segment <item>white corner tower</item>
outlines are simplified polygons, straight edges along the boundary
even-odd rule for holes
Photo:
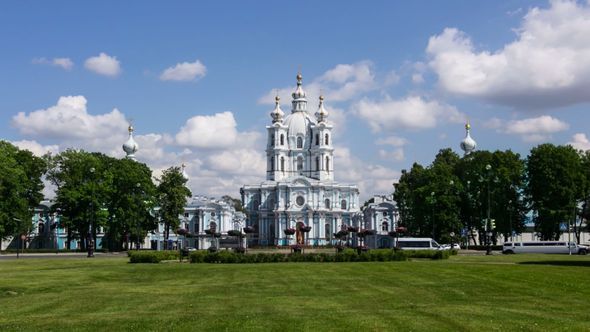
[[[129,135],[128,139],[122,146],[122,148],[126,154],[126,158],[136,161],[135,153],[138,151],[138,145],[135,141],[133,137],[134,127],[130,124],[128,128]]]
[[[470,136],[470,131],[471,127],[469,121],[465,124],[466,135],[465,138],[461,141],[460,146],[460,148],[464,151],[464,155],[467,156],[468,155],[476,149],[477,145],[476,141]]]

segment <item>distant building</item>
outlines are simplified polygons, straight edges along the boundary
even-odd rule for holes
[[[389,232],[394,231],[398,225],[398,213],[397,206],[391,195],[389,196],[377,195],[372,198],[372,202],[362,208],[363,220],[361,228],[375,230],[375,235],[367,237],[365,244],[372,248],[389,248],[393,246],[393,238],[389,236]]]

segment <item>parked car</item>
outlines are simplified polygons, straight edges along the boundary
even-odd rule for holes
[[[431,238],[411,238],[399,238],[394,240],[394,246],[403,250],[447,250],[447,249],[438,244],[436,241]]]
[[[459,243],[453,243],[452,245],[450,244],[441,244],[441,248],[442,246],[444,249],[451,250],[449,249],[460,250],[461,248],[461,247]]]
[[[508,242],[504,243],[502,252],[505,254],[526,253],[535,253],[558,254],[568,254],[568,253],[584,255],[588,254],[588,246],[583,245],[579,245],[574,242],[556,241],[537,241],[535,242]]]

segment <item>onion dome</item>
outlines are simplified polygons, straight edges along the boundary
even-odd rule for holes
[[[133,137],[133,135],[134,129],[132,125],[129,125],[128,129],[129,135],[129,137],[127,141],[122,145],[122,149],[126,152],[126,157],[130,159],[135,160],[135,154],[138,150],[138,145],[135,141]]]
[[[184,163],[181,166],[181,173],[183,178],[187,181],[189,180],[189,177],[185,170],[186,166]]]
[[[298,73],[296,77],[297,81],[297,87],[295,91],[292,94],[293,99],[297,99],[304,98],[306,97],[306,93],[303,91],[302,86],[302,77],[301,73]]]
[[[297,86],[296,90],[292,93],[292,113],[297,112],[306,112],[307,108],[307,103],[306,94],[302,87],[302,76],[299,72],[297,75]]]
[[[328,117],[328,113],[324,107],[323,103],[324,99],[325,98],[321,95],[320,94],[319,101],[320,99],[318,111],[315,114],[318,123],[326,121],[327,117]]]
[[[476,141],[470,136],[470,131],[471,127],[468,121],[465,126],[466,134],[465,138],[461,141],[460,146],[463,151],[464,151],[464,155],[468,155],[469,154],[476,149],[477,145]]]
[[[273,123],[282,122],[284,114],[280,107],[280,97],[277,95],[275,98],[275,108],[270,114],[272,118],[272,121]]]

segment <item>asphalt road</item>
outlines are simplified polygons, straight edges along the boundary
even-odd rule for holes
[[[18,255],[19,257],[18,259],[57,259],[86,258],[88,253],[82,252],[77,253],[57,253],[59,254],[51,253],[22,253]],[[94,252],[94,259],[99,259],[121,257],[127,257],[127,254],[125,252],[117,253],[110,253]],[[0,261],[5,260],[10,260],[17,259],[17,253],[7,253],[5,254],[0,254]]]

